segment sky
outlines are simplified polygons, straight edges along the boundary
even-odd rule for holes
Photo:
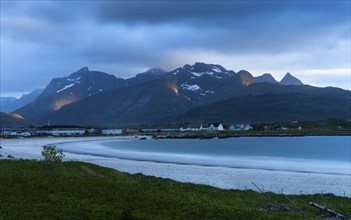
[[[197,62],[220,64],[227,69],[236,71],[246,70],[255,76],[270,72],[278,81],[288,72],[302,80],[304,83],[320,87],[333,86],[350,90],[351,78],[350,35],[351,29],[350,20],[350,1],[319,1],[315,0],[303,1],[158,1],[39,1],[12,1],[1,0],[1,63],[0,86],[1,96],[18,96],[38,88],[44,88],[52,78],[68,76],[82,67],[87,66],[92,70],[103,71],[121,78],[129,78],[150,68],[158,67],[170,71],[179,67]]]

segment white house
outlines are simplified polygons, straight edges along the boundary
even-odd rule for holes
[[[115,135],[122,134],[122,129],[104,129],[103,131],[102,129],[102,134],[105,135]]]
[[[243,125],[244,124],[234,124],[230,125],[229,129],[231,130],[238,131],[242,129]]]
[[[213,124],[209,124],[211,125],[206,129],[212,131],[217,130],[217,129]]]
[[[213,124],[209,124],[209,125],[207,124],[201,124],[199,128],[196,130],[203,131],[212,131],[217,130],[217,127]],[[208,127],[206,126],[208,125]]]
[[[248,131],[249,130],[253,130],[253,127],[251,125],[247,124],[245,124],[242,129],[243,130]]]
[[[223,125],[221,124],[219,124],[217,128],[218,131],[223,131],[224,129]]]

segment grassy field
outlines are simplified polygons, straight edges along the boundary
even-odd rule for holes
[[[288,196],[250,191],[228,190],[223,190],[208,186],[177,182],[167,179],[146,176],[139,174],[133,175],[119,172],[115,170],[81,162],[65,162],[52,167],[43,162],[33,161],[22,161],[0,160],[0,219],[316,219],[324,213],[310,206],[308,201],[312,201],[327,206],[344,215],[351,213],[351,198],[337,197],[329,194],[321,195],[310,195]],[[289,210],[278,209],[276,203],[283,206]]]

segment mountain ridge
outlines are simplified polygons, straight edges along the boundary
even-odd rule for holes
[[[342,107],[338,101],[337,108],[332,111],[331,101],[325,106],[319,104],[325,97],[334,96],[337,100],[349,101],[350,91],[334,88],[322,88],[305,85],[299,80],[289,73],[281,83],[276,81],[271,74],[264,74],[260,77],[253,77],[250,72],[243,70],[236,73],[217,64],[207,64],[198,62],[193,65],[188,64],[168,72],[158,69],[152,69],[128,79],[121,79],[109,74],[97,71],[92,71],[84,67],[66,77],[53,79],[47,86],[42,94],[34,102],[15,111],[30,121],[37,124],[45,124],[49,121],[58,124],[99,125],[120,126],[118,125],[168,123],[175,122],[182,115],[190,120],[195,118],[190,116],[192,109],[202,108],[203,111],[197,110],[197,112],[206,112],[214,115],[220,114],[226,117],[233,117],[224,113],[235,110],[235,104],[229,104],[225,102],[234,99],[246,104],[247,115],[254,108],[258,108],[256,104],[243,101],[243,97],[252,100],[261,101],[251,97],[260,97],[264,100],[272,101],[269,96],[276,97],[277,100],[293,100],[296,106],[305,106],[305,111],[314,111],[313,104],[321,107],[321,111],[329,114],[320,114],[326,117],[329,115],[335,117],[335,112],[344,112],[346,106]],[[318,97],[318,102],[303,103],[305,97]],[[217,103],[218,113],[206,110]],[[289,111],[285,119],[292,119],[293,112]],[[245,116],[242,118],[255,119],[254,115]],[[305,112],[300,118],[311,116]],[[256,117],[256,120],[267,120],[263,117]],[[277,104],[271,108],[283,107]],[[224,111],[222,106],[228,106]],[[298,96],[302,96],[299,103]],[[342,117],[348,117],[343,113]],[[338,95],[343,98],[338,99]]]

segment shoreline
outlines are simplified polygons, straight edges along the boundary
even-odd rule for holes
[[[120,171],[134,174],[138,173],[165,178],[169,178],[178,181],[209,185],[225,189],[250,189],[255,190],[251,183],[254,182],[263,187],[267,191],[278,193],[281,189],[286,194],[313,194],[322,192],[327,193],[332,193],[336,195],[351,197],[350,186],[350,175],[346,174],[334,174],[302,172],[238,167],[234,168],[218,166],[206,166],[190,164],[180,164],[160,162],[131,160],[79,154],[64,152],[66,156],[64,160],[77,160],[112,168]],[[7,151],[17,158],[32,159],[39,159],[43,144],[52,144],[56,145],[69,143],[76,144],[90,142],[99,142],[121,140],[136,140],[132,136],[120,137],[99,137],[61,138],[13,139],[1,140],[1,144],[3,148],[0,153],[4,155]]]

